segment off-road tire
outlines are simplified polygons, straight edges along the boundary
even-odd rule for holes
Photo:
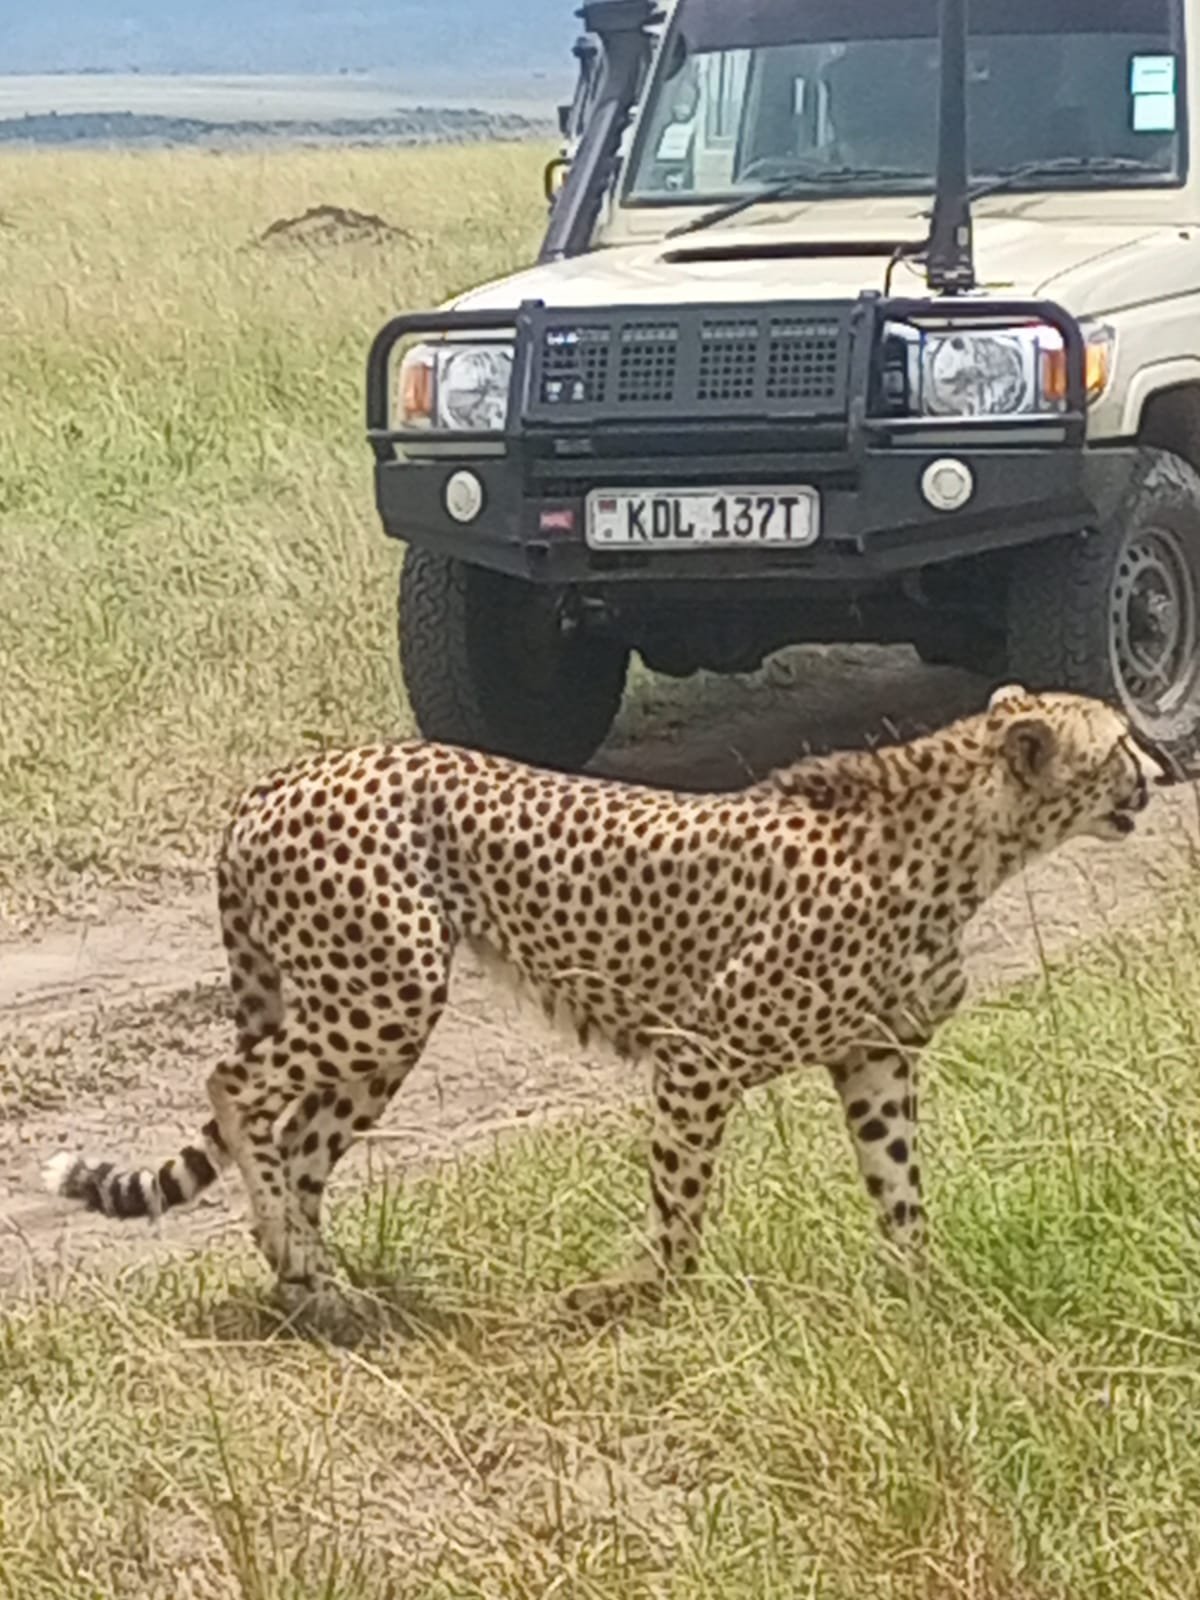
[[[1143,447],[1123,501],[1109,521],[1094,530],[1034,546],[1018,553],[1010,574],[1008,605],[1008,676],[1031,689],[1058,689],[1089,694],[1123,707],[1140,730],[1181,758],[1200,749],[1200,475],[1187,461],[1167,451]],[[1135,698],[1128,689],[1123,627],[1134,561],[1155,539],[1174,554],[1190,617],[1190,633],[1180,635],[1179,668],[1155,705]]]
[[[421,549],[409,548],[402,568],[399,601],[400,666],[417,725],[425,738],[507,756],[543,767],[573,770],[582,767],[602,744],[620,707],[629,662],[629,648],[613,639],[561,626],[556,597],[537,586]]]

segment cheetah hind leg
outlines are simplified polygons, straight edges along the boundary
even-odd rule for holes
[[[308,1074],[304,1045],[286,1031],[280,969],[251,933],[243,886],[229,863],[222,858],[217,868],[218,900],[238,1037],[236,1057],[222,1062],[211,1075],[208,1088],[222,1142],[240,1168],[251,1204],[253,1237],[277,1276],[277,1297],[286,1316],[342,1342],[353,1342],[363,1329],[363,1319],[353,1314],[334,1278],[319,1238],[319,1195],[315,1209],[296,1194],[286,1172],[279,1173],[271,1148],[273,1127]]]
[[[241,1055],[221,1062],[209,1078],[208,1091],[223,1142],[241,1171],[250,1204],[253,1238],[276,1277],[278,1295],[285,1312],[313,1325],[327,1324],[333,1338],[348,1334],[334,1268],[318,1231],[300,1203],[300,1196],[290,1184],[275,1136],[275,1124],[290,1106],[310,1062],[307,1031],[300,1020],[285,1023],[277,1032]]]
[[[354,1142],[372,1129],[421,1056],[425,1037],[417,1036],[381,1047],[377,1042],[371,1055],[361,1046],[352,1071],[299,1099],[276,1132],[288,1188],[296,1197],[312,1229],[320,1231],[323,1198],[332,1173]],[[285,1300],[290,1298],[295,1315],[303,1322],[337,1323],[340,1307],[348,1312],[350,1328],[373,1329],[386,1318],[390,1296],[339,1287],[334,1294],[326,1284],[313,1291],[284,1289]],[[325,1062],[327,1072],[334,1064]]]
[[[403,996],[393,1009],[348,1007],[332,1024],[327,1020],[328,996],[312,994],[305,1004],[306,1017],[323,1019],[314,1039],[312,1020],[309,1027],[310,1049],[304,1059],[305,1083],[296,1090],[285,1115],[274,1129],[284,1191],[302,1215],[309,1239],[320,1241],[323,1198],[332,1172],[353,1145],[374,1126],[419,1059],[446,1003],[449,962],[444,945],[417,982],[410,963],[388,973],[380,966],[377,982],[381,996]],[[281,1275],[280,1296],[296,1320],[342,1341],[382,1329],[388,1322],[390,1299],[337,1282],[321,1263],[314,1274]]]

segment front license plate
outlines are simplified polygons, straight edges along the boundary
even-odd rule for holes
[[[587,499],[587,543],[594,548],[703,548],[754,545],[804,547],[813,544],[819,536],[820,497],[814,488],[787,486],[704,490],[595,491]]]

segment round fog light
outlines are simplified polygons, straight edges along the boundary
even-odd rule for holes
[[[952,458],[943,458],[931,462],[922,473],[920,484],[922,493],[928,504],[936,510],[947,512],[958,510],[968,502],[974,491],[974,477],[969,467],[964,463]]]
[[[447,481],[444,491],[444,502],[447,513],[454,521],[464,524],[474,521],[481,512],[484,502],[484,490],[480,479],[471,471],[461,470],[454,473]]]

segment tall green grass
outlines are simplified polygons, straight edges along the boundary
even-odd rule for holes
[[[944,1033],[922,1100],[934,1244],[929,1282],[909,1292],[884,1274],[833,1096],[814,1080],[753,1097],[734,1125],[700,1282],[656,1315],[589,1337],[555,1320],[552,1291],[621,1259],[641,1223],[643,1176],[639,1130],[622,1116],[527,1136],[404,1185],[377,1186],[336,1215],[337,1241],[361,1275],[401,1280],[408,1317],[383,1341],[347,1354],[268,1335],[260,1270],[246,1248],[100,1286],[78,1283],[0,1321],[0,1594],[32,1600],[207,1596],[662,1600],[962,1600],[1189,1600],[1200,1572],[1200,923],[1190,910],[1152,938],[1096,957],[966,1015]]]
[[[394,585],[399,561],[375,521],[362,396],[366,349],[379,322],[401,308],[427,306],[531,259],[544,218],[537,147],[416,150],[0,154],[0,890],[78,873],[126,876],[202,855],[231,789],[265,761],[292,754],[307,738],[359,738],[409,728],[394,652]],[[324,202],[379,215],[402,232],[332,245],[258,241],[270,224]]]

